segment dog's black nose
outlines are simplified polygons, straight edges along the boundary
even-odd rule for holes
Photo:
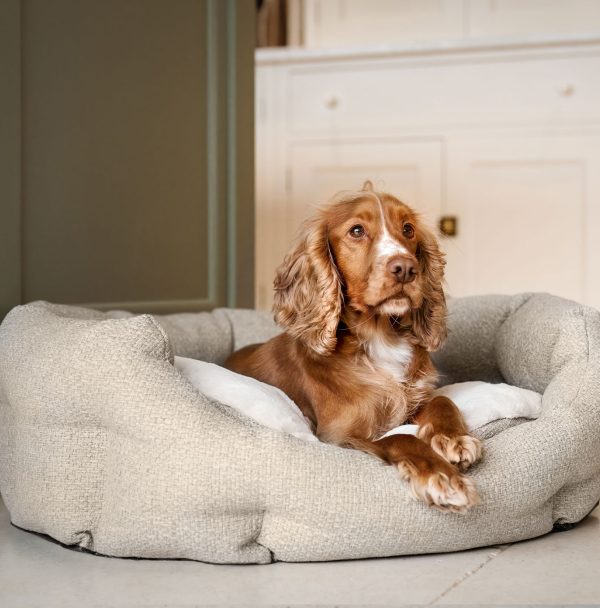
[[[387,271],[400,283],[409,283],[415,280],[417,274],[417,270],[415,261],[407,257],[397,255],[390,259],[387,263]]]

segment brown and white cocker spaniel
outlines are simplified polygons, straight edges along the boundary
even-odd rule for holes
[[[446,306],[442,284],[445,261],[436,239],[413,210],[388,193],[376,192],[368,181],[359,192],[345,193],[304,224],[300,240],[278,269],[275,281],[275,320],[287,331],[265,343],[249,346],[234,353],[224,365],[230,369],[280,388],[300,407],[321,440],[368,452],[397,467],[417,498],[443,510],[464,512],[479,501],[473,482],[462,473],[482,456],[480,442],[469,435],[460,411],[447,397],[431,397],[437,376],[428,353],[439,348],[446,336]],[[380,439],[385,432],[408,421],[419,425],[418,435],[394,435]]]

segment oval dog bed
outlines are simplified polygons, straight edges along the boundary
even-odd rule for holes
[[[582,519],[600,498],[600,314],[596,311],[550,295],[527,295],[462,298],[449,303],[449,340],[435,359],[446,383],[473,380],[506,383],[543,393],[542,412],[536,421],[500,420],[476,431],[484,440],[484,460],[471,471],[482,502],[466,514],[442,513],[413,500],[396,470],[367,454],[317,442],[308,442],[265,427],[200,394],[172,364],[174,354],[219,363],[235,348],[271,337],[278,331],[266,313],[222,309],[207,313],[155,316],[100,312],[39,302],[14,309],[0,326],[0,491],[15,526],[48,535],[62,543],[107,555],[155,558],[183,558],[222,563],[266,563],[274,560],[312,561],[452,551],[531,538]]]

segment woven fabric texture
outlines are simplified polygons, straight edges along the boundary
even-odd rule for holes
[[[220,362],[235,348],[272,337],[277,331],[268,314],[235,310],[158,317],[117,312],[105,313],[39,302],[15,308],[0,325],[0,490],[14,525],[51,536],[61,542],[108,555],[156,558],[184,558],[221,563],[266,563],[274,560],[311,561],[452,551],[531,538],[549,532],[555,523],[575,522],[583,518],[600,498],[600,315],[597,311],[551,296],[526,294],[458,299],[450,301],[448,343],[434,358],[446,383],[469,380],[502,381],[543,393],[543,413],[536,421],[499,421],[478,430],[485,441],[484,460],[471,471],[483,503],[465,515],[442,513],[413,500],[395,469],[366,454],[321,443],[308,443],[261,426],[197,392],[172,366],[173,354]]]

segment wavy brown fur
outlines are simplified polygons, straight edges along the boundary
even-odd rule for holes
[[[479,501],[473,485],[461,472],[478,459],[481,453],[479,441],[469,436],[460,412],[450,401],[430,398],[437,377],[428,353],[440,347],[446,336],[446,307],[442,283],[445,262],[435,237],[413,210],[389,194],[375,191],[369,182],[359,192],[344,193],[303,225],[298,242],[276,272],[274,305],[275,319],[286,331],[264,344],[250,346],[233,354],[226,363],[228,368],[281,388],[304,412],[321,440],[371,453],[398,467],[402,476],[408,480],[413,496],[443,510],[463,512]],[[381,434],[405,422],[418,422],[423,430],[418,436],[396,435],[381,439]]]

